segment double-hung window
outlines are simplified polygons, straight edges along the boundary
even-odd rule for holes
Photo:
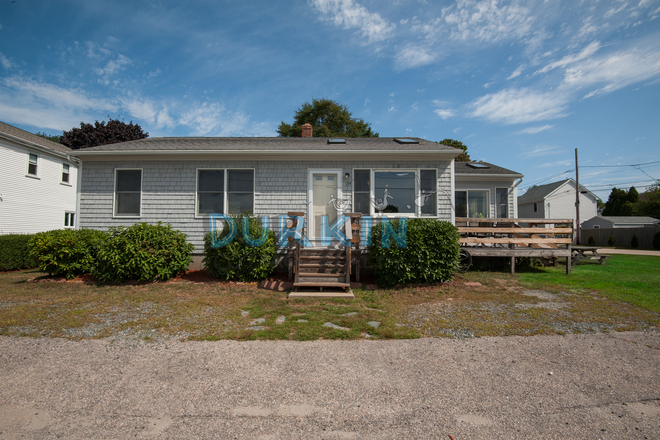
[[[68,228],[72,228],[75,227],[75,213],[73,212],[65,212],[64,222],[64,226]]]
[[[461,191],[455,191],[455,213],[456,217],[483,218],[489,218],[489,190],[463,190]]]
[[[202,215],[215,213],[234,214],[249,212],[254,212],[254,169],[198,169],[197,176],[197,215]]]
[[[423,169],[411,170],[391,169],[389,170],[354,170],[353,201],[353,211],[368,215],[391,214],[403,214],[407,216],[437,216],[437,169]]]
[[[37,176],[38,159],[38,155],[37,154],[29,153],[28,162],[28,174],[33,176]]]
[[[142,169],[117,169],[115,175],[115,198],[114,215],[125,217],[139,217],[141,214],[141,199]]]
[[[69,183],[70,177],[70,172],[69,165],[67,164],[63,164],[62,177],[62,183]]]
[[[496,218],[508,218],[508,195],[509,193],[508,188],[496,188]]]

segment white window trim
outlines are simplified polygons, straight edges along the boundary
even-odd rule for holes
[[[337,216],[342,216],[344,211],[341,208],[341,201],[343,201],[343,169],[308,169],[308,188],[307,221],[306,229],[308,237],[314,239],[314,232],[313,215],[311,215],[313,204],[313,174],[335,174],[337,177],[337,195],[335,196],[340,203],[340,209],[337,210]]]
[[[63,163],[62,164],[62,172],[61,174],[63,178],[64,174],[64,166],[68,166],[67,177],[68,175],[68,179],[67,181],[61,180],[60,184],[61,183],[66,185],[70,185],[71,177],[71,167],[69,164]]]
[[[75,212],[71,211],[65,211],[65,221],[64,228],[73,229],[75,229],[77,221],[77,217]],[[66,225],[66,220],[67,215],[72,215],[73,217],[73,224]]]
[[[252,200],[253,210],[252,214],[255,215],[256,205],[256,173],[255,168],[217,168],[203,167],[201,168],[196,168],[195,177],[195,188],[194,192],[195,198],[195,218],[200,218],[204,219],[208,218],[210,214],[200,214],[198,208],[198,198],[199,176],[199,171],[202,170],[206,171],[207,170],[215,171],[222,170],[224,175],[223,194],[223,203],[224,211],[227,211],[228,207],[228,171],[252,171],[253,175],[253,185]],[[227,212],[223,212],[222,214],[227,214]]]
[[[474,218],[469,216],[469,192],[473,191],[474,192],[487,192],[487,203],[488,217],[484,218],[492,218],[491,210],[494,205],[491,205],[490,201],[492,196],[491,195],[491,190],[487,188],[472,188],[470,189],[456,189],[455,193],[456,192],[466,192],[467,196],[466,200],[468,212],[466,213],[468,218]],[[454,197],[454,204],[455,202],[455,195]]]
[[[438,218],[439,203],[438,202],[438,177],[439,173],[437,168],[358,168],[353,168],[353,182],[355,182],[355,170],[370,170],[370,216],[378,218],[387,217],[423,218]],[[411,172],[415,173],[415,200],[420,194],[421,171],[425,170],[435,171],[436,175],[436,180],[435,184],[436,188],[436,209],[435,214],[421,214],[421,207],[416,205],[415,213],[377,213],[371,201],[375,199],[375,172]],[[352,208],[354,205],[354,199],[355,191],[353,186],[351,192]]]
[[[114,176],[113,189],[113,204],[112,208],[113,212],[112,218],[126,219],[135,218],[141,218],[142,202],[143,188],[144,172],[142,168],[115,168]],[[138,215],[117,215],[116,210],[117,181],[118,171],[135,171],[138,170],[141,172],[140,177],[141,177],[140,184],[140,198],[139,209],[140,211]]]
[[[39,168],[40,170],[39,161],[39,155],[35,153],[28,152],[27,156],[26,173],[26,177],[34,178],[36,179],[40,179],[39,174]],[[36,173],[30,173],[29,170],[31,164],[30,161],[30,156],[32,155],[36,156],[36,164],[35,162],[36,169]]]

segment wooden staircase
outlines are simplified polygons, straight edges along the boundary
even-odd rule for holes
[[[314,296],[343,297],[354,298],[350,287],[352,268],[352,247],[344,247],[340,249],[328,248],[306,248],[302,246],[296,240],[289,238],[289,270],[290,278],[293,278],[293,290],[288,297],[305,297]],[[297,215],[301,217],[300,213],[289,213],[290,216]],[[290,227],[295,228],[295,219]],[[356,239],[352,236],[351,242]]]

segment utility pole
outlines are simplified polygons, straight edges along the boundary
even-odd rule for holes
[[[575,151],[576,177],[576,200],[575,204],[576,208],[576,244],[579,245],[580,243],[580,196],[579,179],[578,156],[578,150],[576,147]]]

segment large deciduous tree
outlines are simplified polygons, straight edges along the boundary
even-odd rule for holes
[[[144,132],[140,126],[131,121],[128,125],[122,121],[110,119],[107,123],[104,121],[96,121],[94,125],[82,122],[81,121],[80,128],[73,128],[69,131],[65,132],[59,138],[59,143],[65,145],[74,150],[96,146],[147,138],[149,134]]]
[[[655,218],[660,219],[660,181],[656,181],[654,184],[647,188],[647,189],[644,193],[640,195],[638,203],[635,206],[635,214],[638,215],[649,216]]]
[[[302,124],[309,123],[313,128],[313,137],[379,137],[378,133],[373,132],[369,124],[362,119],[353,117],[347,106],[342,105],[332,100],[323,98],[321,99],[313,99],[312,103],[306,102],[295,112],[293,124],[289,124],[282,121],[277,130],[280,137],[302,137]]]
[[[471,158],[467,152],[468,147],[460,141],[451,139],[445,139],[439,142],[439,143],[457,148],[463,151],[463,153],[454,159],[459,162],[470,162]]]

